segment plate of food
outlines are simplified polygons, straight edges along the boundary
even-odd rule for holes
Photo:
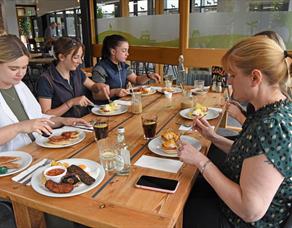
[[[25,169],[31,164],[32,160],[32,156],[29,154],[25,152],[19,151],[9,151],[5,152],[1,152],[0,155],[0,177],[5,176],[11,175],[19,172]]]
[[[195,118],[202,118],[202,117],[207,120],[209,120],[217,118],[219,116],[219,112],[217,110],[210,108],[209,108],[198,103],[194,106],[196,107],[184,109],[180,111],[180,115],[185,118],[188,119],[192,120]]]
[[[77,130],[73,131],[69,131],[65,128],[61,128],[59,129],[54,129],[52,135],[49,137],[38,136],[35,141],[39,146],[47,148],[62,148],[72,146],[81,142],[85,138],[86,134],[82,131]]]
[[[190,90],[193,94],[198,95],[203,95],[207,93],[209,91],[210,87],[211,86],[204,86],[204,89],[195,88]]]
[[[114,102],[109,103],[111,104],[102,105],[94,107],[91,111],[96,115],[105,116],[110,116],[119,115],[124,113],[128,111],[128,106],[124,105],[120,105]]]
[[[142,96],[146,96],[151,95],[156,93],[156,89],[152,87],[146,86],[141,86],[139,87],[135,87],[132,89],[128,89],[130,95],[131,93],[132,95],[132,90],[135,93],[141,93]]]
[[[105,172],[102,166],[98,163],[87,159],[72,158],[54,162],[47,166],[39,169],[33,174],[31,181],[31,185],[34,190],[39,193],[46,196],[53,197],[69,197],[81,194],[91,190],[97,186],[101,183],[105,176]],[[54,177],[62,176],[56,183],[56,178],[48,178],[48,176]]]
[[[151,140],[148,145],[149,150],[158,155],[168,157],[177,157],[177,141],[179,138],[179,135],[174,132],[171,130],[167,130],[167,131],[162,134],[162,135]],[[199,150],[201,149],[201,145],[199,141],[193,137],[189,136],[181,135],[183,136],[180,136],[180,140],[183,142],[187,142],[189,143]]]
[[[177,93],[181,93],[182,91],[182,89],[178,87],[161,87],[156,90],[161,93],[168,92],[170,92],[174,94]]]

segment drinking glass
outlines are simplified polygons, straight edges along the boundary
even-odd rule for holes
[[[122,158],[117,154],[116,146],[115,145],[115,140],[112,138],[108,137],[98,140],[97,142],[99,153],[100,162],[104,169],[109,172],[110,172],[122,169],[120,168],[125,166]]]
[[[156,133],[157,122],[158,118],[156,114],[148,113],[144,114],[143,114],[141,118],[142,118],[142,123],[144,134],[144,138],[148,140],[154,138]]]
[[[194,80],[194,89],[197,91],[204,91],[204,80]]]
[[[170,88],[172,87],[173,80],[173,76],[171,75],[165,75],[164,78],[165,87]]]
[[[109,122],[108,118],[101,118],[96,120],[93,126],[95,134],[95,137],[96,141],[101,140],[99,139],[106,138],[108,135],[108,130]]]
[[[133,93],[132,94],[132,98],[131,102],[132,100],[131,110],[133,114],[138,114],[142,113],[142,99],[141,95],[142,96],[141,92],[135,92]]]

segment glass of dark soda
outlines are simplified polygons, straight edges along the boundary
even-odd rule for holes
[[[98,140],[105,138],[108,136],[108,132],[109,124],[108,118],[104,118],[96,120],[93,126],[94,128],[95,135],[95,139]]]
[[[156,134],[156,132],[157,122],[158,118],[156,114],[149,113],[147,114],[143,114],[142,117],[142,123],[144,134],[144,138],[148,140],[154,138]]]

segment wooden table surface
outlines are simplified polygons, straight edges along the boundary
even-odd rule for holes
[[[103,181],[95,188],[88,192],[77,196],[66,198],[53,198],[41,195],[33,190],[32,187],[23,185],[12,181],[10,176],[0,178],[0,197],[12,200],[18,227],[45,227],[42,211],[51,214],[92,227],[181,227],[183,207],[198,173],[194,166],[184,165],[176,174],[139,167],[132,165],[130,176],[118,176],[113,173],[107,173]],[[31,154],[35,163],[44,158],[48,158],[56,160],[68,158],[85,158],[99,162],[99,158],[97,146],[92,133],[86,133],[86,138],[80,143],[71,147],[60,149],[51,149],[43,148],[33,143],[20,149]],[[124,126],[126,130],[126,138],[131,154],[131,163],[134,164],[143,154],[155,156],[147,147],[147,142],[143,137],[143,131],[141,121],[141,115],[134,115],[128,112],[121,115],[110,117],[110,137],[115,137],[118,126]],[[168,128],[178,129],[178,122],[192,123],[191,121],[182,118],[179,114],[180,108],[181,94],[174,94],[172,100],[172,107],[166,107],[164,95],[157,93],[142,98],[143,102],[143,113],[148,112],[157,113],[158,119],[157,134]],[[151,191],[135,188],[134,185],[141,174],[177,179],[181,182],[175,194],[170,194]],[[224,100],[221,93],[210,93],[195,97],[196,101],[210,107],[222,107]],[[204,139],[195,131],[190,134],[202,143],[202,152],[206,153],[211,143]],[[223,116],[221,113],[218,118],[209,121],[213,125],[218,127]],[[94,114],[90,114],[85,117],[86,120],[93,120],[97,118]]]

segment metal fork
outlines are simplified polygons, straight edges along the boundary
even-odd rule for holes
[[[51,160],[49,159],[48,158],[46,162],[45,160],[45,163],[37,167],[27,174],[19,181],[18,182],[22,184],[26,184],[25,185],[29,183],[31,180],[33,175],[32,174],[38,170],[39,168],[44,167],[51,163]],[[30,174],[31,176],[31,177],[26,180],[25,180]],[[24,180],[26,181],[23,181]]]

